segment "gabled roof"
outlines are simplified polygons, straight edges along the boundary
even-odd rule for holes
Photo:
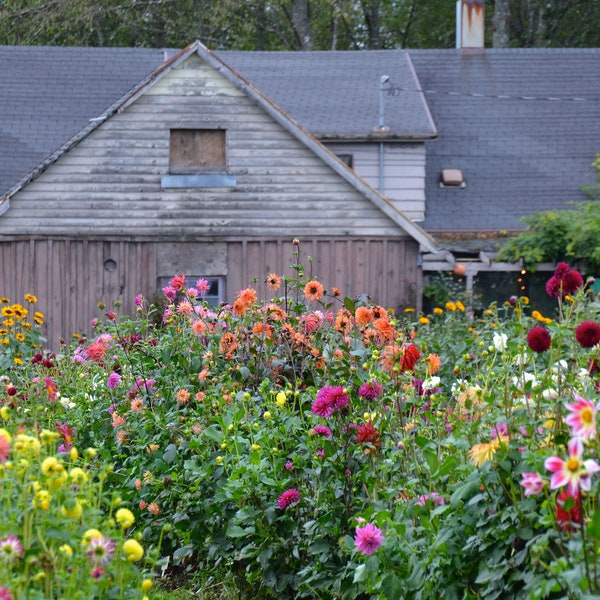
[[[0,62],[3,66],[3,84],[0,88],[0,196],[93,119],[105,113],[112,104],[179,51],[170,49],[0,46]],[[417,82],[408,54],[400,51],[375,52],[325,52],[317,53],[219,52],[220,56],[240,75],[252,83],[314,135],[322,134],[334,137],[372,137],[379,122],[379,79],[382,74],[388,74],[398,86],[414,89]],[[436,131],[422,95],[411,94],[386,99],[386,124],[389,138],[422,139],[435,137]]]
[[[18,182],[0,199],[5,208],[8,200],[46,167],[57,160],[72,147],[84,138],[103,122],[117,112],[125,108],[146,92],[153,85],[174,68],[195,53],[260,106],[265,112],[314,153],[326,164],[359,191],[389,218],[408,234],[420,243],[422,249],[431,252],[436,250],[435,241],[424,231],[350,169],[312,135],[251,83],[234,71],[220,58],[200,43],[196,42],[187,48],[165,61],[154,71],[148,75],[136,86],[96,117],[88,119],[87,123]]]
[[[489,49],[472,55],[458,50],[419,50],[410,52],[420,83],[440,133],[435,141],[426,142],[426,219],[422,225],[430,232],[476,232],[523,229],[520,217],[541,211],[569,208],[569,201],[583,201],[589,198],[579,190],[580,186],[595,183],[595,170],[591,165],[600,149],[600,49]],[[439,188],[440,172],[448,168],[462,169],[466,185],[463,189]]]
[[[388,140],[424,140],[426,145],[426,218],[423,228],[434,233],[449,232],[467,234],[521,228],[520,217],[542,210],[567,208],[569,201],[587,200],[579,186],[596,182],[591,164],[600,148],[600,49],[487,49],[477,54],[451,50],[434,50],[339,52],[217,52],[240,82],[252,82],[267,104],[276,104],[293,123],[327,140],[371,138],[379,116],[379,81],[382,74],[390,75],[392,93],[385,95],[385,124],[391,129],[384,137]],[[161,66],[166,56],[172,57],[177,51],[119,48],[13,47],[0,47],[0,61],[5,76],[0,90],[0,197],[41,162],[112,107],[116,99],[126,97],[133,87]],[[460,189],[439,188],[440,172],[448,167],[462,169],[467,186]]]

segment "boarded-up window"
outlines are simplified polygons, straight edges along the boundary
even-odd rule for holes
[[[200,173],[209,171],[220,172],[226,171],[226,131],[221,129],[172,129],[170,133],[170,173]]]

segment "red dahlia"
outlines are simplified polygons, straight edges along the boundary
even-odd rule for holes
[[[535,326],[527,333],[527,342],[530,349],[537,353],[541,353],[546,351],[550,348],[551,342],[551,336],[547,329],[541,326]]]
[[[576,329],[575,336],[580,345],[585,348],[590,348],[596,345],[600,340],[600,325],[591,321],[583,321]]]

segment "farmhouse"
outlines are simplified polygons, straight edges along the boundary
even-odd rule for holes
[[[33,291],[51,318],[46,334],[51,344],[71,332],[87,332],[100,300],[110,307],[116,300],[130,313],[136,293],[151,297],[176,273],[210,279],[213,301],[232,301],[236,291],[254,282],[262,298],[269,294],[263,280],[271,272],[291,275],[292,238],[300,239],[301,258],[326,287],[336,286],[349,296],[367,292],[377,302],[397,309],[420,305],[424,275],[465,262],[469,280],[519,267],[492,262],[501,236],[524,227],[519,218],[537,211],[568,207],[569,201],[586,199],[579,187],[595,181],[591,164],[598,149],[600,50],[466,50],[284,53],[212,52],[197,41],[183,51],[117,48],[0,47],[6,83],[0,91],[0,274],[3,294],[14,299]]]

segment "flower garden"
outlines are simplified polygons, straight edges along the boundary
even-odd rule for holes
[[[325,290],[316,276],[305,274],[300,245],[294,245],[293,279],[272,273],[266,283],[273,297],[259,299],[253,286],[239,291],[233,304],[210,308],[203,299],[208,285],[175,274],[159,303],[137,296],[135,315],[121,315],[119,306],[100,307],[92,338],[75,337],[56,354],[45,352],[38,334],[44,318],[32,293],[19,304],[2,297],[0,416],[0,599],[159,598],[159,580],[168,569],[218,571],[230,575],[240,598],[396,599],[401,598],[591,598],[600,596],[600,449],[597,426],[600,397],[600,300],[577,270],[561,262],[545,287],[557,306],[554,314],[543,315],[524,297],[511,297],[474,315],[467,298],[456,298],[424,316],[408,310],[398,315],[363,298],[348,298],[338,289]]]

